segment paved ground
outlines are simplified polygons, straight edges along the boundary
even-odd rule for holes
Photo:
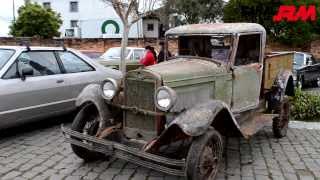
[[[91,163],[85,163],[74,155],[71,151],[69,144],[64,143],[64,140],[57,124],[39,127],[28,129],[24,129],[22,133],[20,129],[11,130],[0,138],[0,179],[14,179],[18,180],[27,179],[37,180],[42,179],[55,179],[78,180],[82,179],[121,180],[149,180],[178,179],[177,177],[173,177],[134,165],[118,159],[112,159],[109,161],[102,161]],[[240,138],[227,139],[227,150],[224,162],[217,179],[230,179],[228,180],[244,179],[249,180],[254,179],[258,180],[273,179],[279,180],[284,179],[290,180],[301,179],[305,180],[312,179],[320,179],[320,130],[300,129],[290,129],[287,138],[277,140],[273,138],[271,128],[267,127],[248,142]],[[294,127],[302,127],[296,124]]]

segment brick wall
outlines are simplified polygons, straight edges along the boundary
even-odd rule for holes
[[[310,51],[319,62],[320,58],[320,40],[315,40],[317,41],[313,41],[310,46]]]
[[[111,47],[114,47],[121,46],[121,39],[105,39],[101,38],[85,39],[50,39],[28,38],[0,38],[0,45],[21,45],[23,41],[24,42],[28,42],[31,46],[60,46],[63,44],[67,47],[76,49],[81,50],[92,50],[100,52],[104,52],[105,51]],[[129,39],[128,46],[139,47],[144,47],[148,45],[155,47],[155,49],[159,50],[159,40],[155,39]],[[173,42],[171,42],[169,46],[172,49],[176,49],[177,45]]]
[[[104,52],[111,47],[121,46],[121,39],[104,39],[100,38],[92,39],[49,39],[27,38],[0,38],[0,45],[19,45],[22,41],[26,41],[30,43],[30,45],[35,46],[58,46],[64,43],[66,47],[68,47],[80,50],[92,50],[100,52]],[[267,53],[273,51],[299,51],[310,52],[317,58],[315,59],[320,59],[320,40],[315,40],[310,45],[308,44],[304,47],[292,48],[294,47],[285,46],[278,43],[273,43],[269,42],[267,45],[266,50]],[[159,40],[155,39],[129,39],[129,46],[140,47],[145,47],[146,45],[150,45],[154,47],[159,51]],[[177,43],[174,41],[169,41],[169,48],[174,55],[177,51]]]

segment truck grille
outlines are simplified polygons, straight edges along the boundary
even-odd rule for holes
[[[126,81],[125,95],[126,97],[126,105],[130,107],[135,107],[141,110],[155,111],[154,96],[156,85],[155,80],[141,80],[131,79],[127,78]],[[156,134],[156,118],[153,116],[136,113],[129,111],[125,111],[125,131],[127,136],[131,138],[136,138],[140,137],[141,139],[148,140],[152,139]]]
[[[154,111],[155,109],[154,99],[155,87],[155,83],[154,81],[146,80],[143,81],[139,80],[127,79],[126,82],[126,90],[127,106],[135,107],[146,110]]]

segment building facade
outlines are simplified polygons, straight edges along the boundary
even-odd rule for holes
[[[119,17],[116,13],[112,6],[105,3],[100,0],[31,0],[31,2],[39,4],[46,8],[50,8],[59,13],[60,13],[63,23],[60,29],[61,37],[66,38],[121,38],[122,30],[122,23]],[[159,21],[156,19],[143,19],[132,25],[129,35],[129,38],[159,38]]]

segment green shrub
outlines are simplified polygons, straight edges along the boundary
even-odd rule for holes
[[[309,92],[304,92],[297,88],[295,97],[292,100],[292,104],[291,113],[292,119],[296,120],[311,121],[320,121],[320,96]]]

